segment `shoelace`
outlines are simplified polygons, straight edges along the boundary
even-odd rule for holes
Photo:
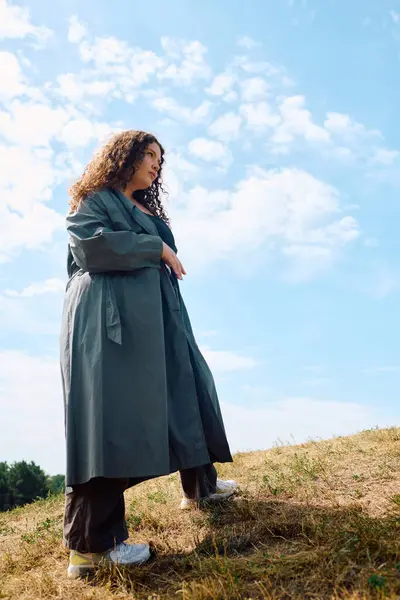
[[[122,555],[127,555],[125,554],[129,553],[129,546],[124,542],[122,542],[116,546],[116,552],[121,554]]]

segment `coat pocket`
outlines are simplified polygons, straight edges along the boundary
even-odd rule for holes
[[[177,284],[174,280],[175,274],[168,272],[167,268],[163,263],[161,267],[160,279],[162,292],[170,310],[176,311],[180,311],[179,290]]]
[[[110,277],[106,275],[101,275],[103,287],[105,293],[106,323],[107,337],[112,341],[120,345],[122,344],[122,332],[120,314],[114,289]]]

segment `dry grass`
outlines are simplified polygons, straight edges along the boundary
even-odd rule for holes
[[[70,599],[176,599],[187,600],[282,599],[361,600],[385,598],[391,600],[400,599],[400,428],[373,430],[351,437],[287,447],[277,447],[269,451],[236,455],[234,464],[221,467],[220,476],[237,478],[243,491],[233,502],[225,506],[187,512],[179,511],[179,484],[177,475],[147,483],[126,492],[128,521],[133,541],[151,541],[155,558],[146,566],[132,569],[102,568],[92,582],[70,581],[66,578],[67,554],[62,545],[63,497],[57,497],[0,515],[0,598],[11,600]]]

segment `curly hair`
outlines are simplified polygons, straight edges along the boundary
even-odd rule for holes
[[[70,189],[70,212],[76,211],[81,203],[91,192],[95,192],[105,187],[112,188],[118,188],[124,191],[131,180],[138,165],[142,162],[146,149],[150,144],[155,143],[160,147],[161,155],[161,163],[157,177],[149,188],[134,192],[133,197],[154,214],[158,216],[169,224],[169,220],[161,199],[166,193],[162,186],[162,179],[161,174],[164,161],[164,149],[153,135],[142,131],[126,130],[113,136],[94,156],[85,169],[83,173]]]

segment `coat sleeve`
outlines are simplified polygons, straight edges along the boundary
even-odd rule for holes
[[[70,250],[77,265],[85,271],[96,273],[115,271],[128,271],[148,267],[160,268],[163,245],[161,237],[144,234],[140,234],[130,231],[113,231],[111,220],[103,203],[99,197],[95,195],[84,200],[77,211],[67,216],[67,229],[69,236]]]

